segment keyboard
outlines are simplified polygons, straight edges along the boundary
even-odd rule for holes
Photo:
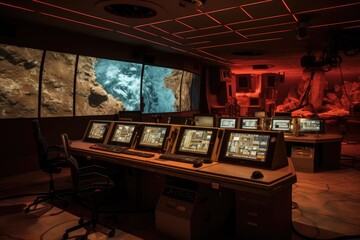
[[[171,160],[181,162],[189,163],[193,164],[195,160],[200,159],[199,157],[185,155],[177,154],[168,153],[164,153],[158,158],[166,160]]]
[[[122,153],[129,148],[124,146],[111,145],[100,143],[98,143],[91,146],[89,147],[92,149],[100,150],[105,151],[117,153]]]
[[[128,150],[126,150],[121,153],[123,154],[138,156],[148,158],[156,156],[154,155],[156,154],[141,152],[134,151]]]

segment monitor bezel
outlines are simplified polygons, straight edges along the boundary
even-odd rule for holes
[[[137,137],[135,147],[135,149],[140,150],[150,151],[155,152],[164,152],[165,150],[164,148],[168,137],[170,133],[171,125],[157,124],[141,124],[138,128]],[[141,138],[146,127],[158,127],[165,128],[166,130],[166,131],[161,147],[152,146],[144,145],[141,144]]]
[[[193,117],[194,126],[199,127],[215,127],[215,115],[198,114],[194,114]],[[197,117],[207,117],[212,118],[212,126],[202,125],[196,125],[196,123],[195,118]]]
[[[110,133],[109,138],[107,142],[107,144],[112,145],[123,146],[131,148],[129,147],[131,147],[135,137],[137,131],[138,125],[134,123],[122,122],[114,122],[112,129]],[[134,130],[133,132],[129,143],[113,141],[112,139],[115,133],[117,126],[120,126],[118,125],[133,126],[134,126]]]
[[[283,131],[285,133],[291,133],[293,129],[293,127],[292,118],[286,118],[282,117],[284,118],[272,118],[271,120],[270,127],[271,125],[270,130],[273,131]],[[273,125],[274,120],[289,120],[290,122],[290,129],[288,130],[283,130],[273,129],[274,123]]]
[[[279,139],[280,132],[268,131],[251,131],[239,129],[226,129],[224,135],[219,156],[219,162],[225,162],[233,164],[266,169],[271,169],[272,167],[275,155],[277,141],[272,140],[275,138]],[[264,162],[241,158],[237,158],[229,156],[226,156],[227,148],[229,140],[231,133],[236,133],[256,135],[264,135],[269,136],[268,149],[267,148],[266,158]]]
[[[237,117],[219,117],[218,124],[219,128],[230,129],[238,129],[239,127],[239,118]],[[233,127],[222,127],[221,124],[221,120],[223,120],[224,119],[234,119],[235,121],[235,127],[231,128]]]
[[[246,130],[261,130],[264,128],[261,125],[261,118],[255,117],[242,117],[244,118],[240,118],[240,122],[239,129]],[[250,128],[243,128],[243,126],[244,120],[248,120],[249,119],[254,120],[255,118],[258,122],[257,123],[257,127],[256,129]]]
[[[90,120],[88,124],[88,126],[84,135],[83,141],[85,142],[98,143],[104,143],[105,140],[112,123],[111,121],[93,120]],[[91,138],[90,139],[89,134],[92,128],[95,124],[106,124],[107,126],[101,139]]]
[[[175,147],[174,153],[176,154],[180,154],[192,156],[196,156],[200,157],[211,158],[214,148],[217,135],[219,129],[207,127],[187,127],[183,126],[185,127],[181,127],[179,131],[178,136]],[[212,133],[210,141],[208,150],[206,154],[190,152],[186,151],[181,151],[180,148],[183,136],[184,136],[184,132],[187,130],[193,130],[208,131],[212,131]]]
[[[297,121],[297,132],[302,133],[315,134],[324,133],[324,119],[316,118],[298,118]],[[320,130],[318,131],[307,130],[303,130],[300,128],[301,124],[300,125],[301,120],[304,120],[302,119],[307,120],[316,120],[320,122]]]

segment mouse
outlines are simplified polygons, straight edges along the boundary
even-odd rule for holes
[[[202,166],[202,161],[200,160],[194,160],[193,165],[193,167],[197,168]]]
[[[256,170],[255,172],[254,170],[251,176],[251,179],[259,179],[264,177],[261,171]]]

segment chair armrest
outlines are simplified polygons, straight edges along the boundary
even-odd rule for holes
[[[103,173],[107,173],[108,173],[108,169],[107,169],[104,167],[97,165],[88,165],[90,166],[86,166],[79,168],[79,171],[81,175],[84,174],[94,172],[96,172],[100,174],[101,171],[102,173],[102,174],[107,175]]]

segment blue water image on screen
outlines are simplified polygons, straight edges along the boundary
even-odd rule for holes
[[[161,67],[145,65],[144,68],[142,91],[143,96],[145,105],[144,108],[144,113],[150,113],[173,112],[177,111],[174,109],[175,95],[171,89],[164,87],[165,78],[172,74],[173,69]]]
[[[107,93],[111,94],[114,98],[118,98],[122,101],[126,108],[126,111],[140,111],[140,88],[141,78],[142,64],[127,62],[105,59],[98,58],[95,67],[96,81],[100,83],[106,91]]]

